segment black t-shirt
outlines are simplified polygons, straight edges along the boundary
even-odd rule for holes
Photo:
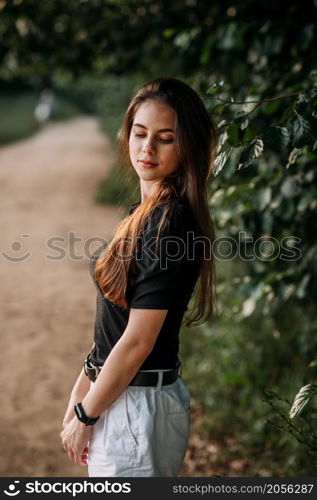
[[[164,230],[160,233],[158,246],[156,246],[156,238],[160,221],[167,203],[156,206],[145,224],[142,231],[133,260],[133,265],[130,269],[126,297],[129,307],[125,308],[120,307],[105,298],[95,280],[93,274],[96,261],[104,248],[100,247],[91,257],[90,266],[90,272],[97,289],[97,298],[94,337],[95,345],[91,353],[91,361],[98,365],[102,365],[112,349],[124,332],[128,322],[130,308],[143,309],[167,309],[168,312],[153,349],[142,365],[140,369],[167,369],[175,367],[178,359],[179,343],[179,332],[183,317],[192,294],[198,277],[202,258],[202,246],[198,240],[201,234],[195,221],[189,205],[186,201],[177,200],[173,202]],[[134,211],[140,202],[136,202],[130,207],[129,215]]]

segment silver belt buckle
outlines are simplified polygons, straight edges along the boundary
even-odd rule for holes
[[[95,378],[96,380],[100,372],[100,370],[96,365],[92,364],[93,369],[94,368],[95,374]]]
[[[99,376],[100,369],[94,364],[90,361],[89,357],[88,355],[84,362],[84,371],[86,375],[90,380],[91,372],[93,369],[95,379],[96,381],[98,374]]]
[[[87,377],[88,375],[88,357],[87,357],[84,362],[84,371]]]

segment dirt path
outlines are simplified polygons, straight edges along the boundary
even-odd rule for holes
[[[99,206],[92,201],[97,185],[109,170],[113,158],[110,144],[92,118],[81,117],[70,121],[51,125],[29,139],[0,149],[0,187],[1,191],[0,258],[1,292],[0,296],[2,353],[1,370],[2,418],[0,476],[86,476],[86,470],[70,464],[60,446],[59,433],[61,429],[61,421],[69,393],[84,356],[91,346],[95,306],[95,290],[88,271],[88,253],[100,246],[97,240],[88,247],[89,238],[110,238],[114,227],[122,217],[120,209],[109,206]],[[46,247],[51,237],[62,238],[54,243],[58,250]],[[71,243],[72,234],[81,240]]]

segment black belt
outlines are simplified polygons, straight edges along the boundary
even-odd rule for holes
[[[159,376],[159,371],[150,372],[144,371],[138,371],[135,376],[129,384],[135,386],[155,386],[158,384]],[[94,383],[100,372],[102,367],[98,367],[91,362],[88,355],[84,363],[84,370],[87,377]],[[171,384],[177,380],[178,376],[179,369],[182,363],[179,360],[175,369],[168,370],[162,372],[162,385],[167,385]]]

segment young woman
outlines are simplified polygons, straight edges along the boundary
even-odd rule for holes
[[[133,97],[124,117],[120,138],[121,149],[139,177],[141,200],[132,205],[128,215],[119,225],[109,246],[100,248],[91,259],[91,274],[97,289],[97,309],[93,347],[72,391],[61,434],[62,444],[70,460],[79,465],[87,465],[90,476],[115,477],[151,477],[178,476],[188,444],[190,395],[179,370],[179,330],[191,296],[196,286],[195,303],[191,316],[186,318],[186,326],[212,315],[214,308],[214,266],[211,249],[214,233],[207,200],[207,182],[211,179],[212,161],[216,138],[215,128],[202,101],[194,90],[182,81],[174,78],[157,78],[144,85]]]

